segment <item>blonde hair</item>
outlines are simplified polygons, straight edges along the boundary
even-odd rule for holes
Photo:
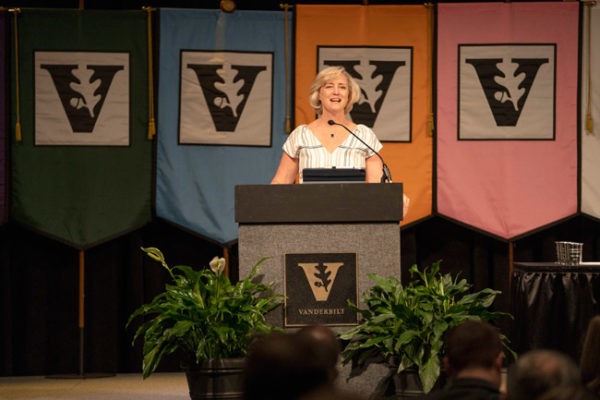
[[[356,82],[346,70],[341,66],[333,66],[322,69],[316,76],[310,86],[309,103],[317,115],[322,115],[322,105],[319,99],[319,91],[326,83],[332,80],[342,73],[345,76],[348,82],[348,91],[349,89],[348,101],[344,109],[345,113],[348,113],[359,99],[361,94],[359,85]]]

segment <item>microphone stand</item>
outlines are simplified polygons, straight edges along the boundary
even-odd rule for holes
[[[382,174],[381,178],[380,183],[384,183],[386,182],[392,183],[391,173],[388,167],[379,153],[365,142],[347,127],[344,125],[336,122],[332,120],[328,120],[328,123],[330,126],[335,125],[342,127],[363,144],[372,151],[378,156],[382,163]]]

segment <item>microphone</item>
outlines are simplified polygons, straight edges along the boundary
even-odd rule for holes
[[[382,172],[381,183],[385,183],[387,181],[392,183],[391,174],[389,169],[383,159],[378,152],[366,143],[346,126],[342,124],[338,123],[333,120],[328,120],[328,123],[330,126],[337,125],[345,129],[346,130],[363,144],[377,155],[381,161],[383,166]]]

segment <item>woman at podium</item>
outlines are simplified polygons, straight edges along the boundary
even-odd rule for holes
[[[322,69],[314,79],[310,88],[309,102],[318,117],[308,125],[304,124],[295,128],[283,145],[283,152],[279,167],[271,183],[276,184],[293,184],[299,171],[299,183],[304,181],[303,169],[342,169],[365,170],[365,182],[381,182],[383,163],[377,153],[383,146],[370,128],[361,124],[355,124],[345,117],[361,96],[359,86],[346,70],[338,65]]]

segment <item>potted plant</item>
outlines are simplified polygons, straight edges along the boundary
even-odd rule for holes
[[[357,326],[338,334],[343,344],[343,365],[352,362],[355,367],[364,367],[366,363],[380,361],[388,363],[395,371],[392,376],[396,385],[396,393],[402,397],[403,388],[398,387],[398,379],[406,381],[405,373],[413,370],[421,391],[425,393],[430,391],[440,376],[440,361],[443,351],[443,341],[445,332],[454,326],[471,319],[491,321],[510,314],[502,312],[493,312],[489,309],[499,291],[487,288],[478,292],[468,293],[471,287],[465,279],[454,278],[449,274],[442,275],[439,271],[440,260],[421,272],[415,264],[409,269],[411,277],[417,277],[404,286],[394,277],[385,278],[373,273],[367,276],[376,283],[361,298],[367,309],[361,309],[349,301],[349,306],[361,315],[361,322]],[[506,348],[514,355],[507,345],[507,337],[501,335]]]
[[[224,394],[219,392],[228,392],[226,399],[241,395],[238,385],[248,344],[256,334],[266,333],[276,329],[265,321],[265,314],[282,304],[282,295],[271,293],[272,282],[268,285],[252,282],[258,272],[258,267],[265,259],[259,261],[248,276],[233,285],[223,272],[225,259],[216,257],[209,263],[210,268],[198,269],[181,265],[169,267],[159,248],[141,248],[148,256],[161,263],[171,276],[171,282],[148,304],[142,305],[128,318],[127,327],[136,318],[141,316],[150,317],[141,324],[134,334],[133,344],[139,337],[143,337],[143,377],[147,378],[154,371],[164,356],[180,349],[187,358],[186,373],[192,399],[201,397],[205,399],[213,397],[223,398]]]

